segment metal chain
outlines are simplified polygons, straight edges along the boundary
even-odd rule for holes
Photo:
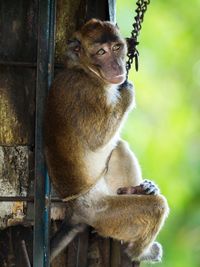
[[[137,47],[138,43],[139,45],[138,38],[139,34],[142,27],[142,23],[144,19],[144,15],[146,11],[149,4],[150,4],[150,0],[137,0],[136,4],[137,6],[136,11],[135,9],[136,16],[134,17],[135,21],[132,26],[133,26],[133,30],[131,33],[131,37],[129,38],[127,38],[128,50],[128,54],[127,52],[128,59],[126,63],[127,76],[133,62],[134,59],[135,61],[135,68],[137,72],[138,70],[138,61],[139,53]]]

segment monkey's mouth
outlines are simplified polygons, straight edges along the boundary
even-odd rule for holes
[[[94,68],[90,67],[87,68],[100,78],[110,84],[122,84],[126,79],[126,72],[124,71],[120,71],[117,73],[121,73],[119,74],[115,74],[108,70],[107,72],[103,71],[99,68],[99,65],[95,65],[95,67],[98,67],[96,71]]]
[[[122,74],[110,77],[105,77],[106,81],[111,84],[122,84],[126,79],[126,73],[124,73]]]

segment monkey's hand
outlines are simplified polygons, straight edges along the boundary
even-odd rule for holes
[[[121,84],[119,88],[121,89],[126,88],[132,90],[134,89],[132,82],[131,84],[127,79],[125,82]]]
[[[117,193],[117,194],[122,195],[126,194],[128,195],[132,194],[145,195],[157,195],[161,192],[160,191],[158,187],[158,186],[151,181],[145,179],[140,185],[136,186],[124,187],[118,188]]]

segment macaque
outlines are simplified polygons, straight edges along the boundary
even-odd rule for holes
[[[92,19],[85,24],[80,30],[76,32],[68,43],[68,47],[66,67],[63,72],[57,75],[50,91],[47,102],[45,120],[45,151],[46,161],[50,178],[57,193],[71,210],[70,226],[74,231],[73,236],[86,224],[92,226],[100,235],[120,240],[127,244],[126,252],[130,256],[131,260],[156,262],[161,260],[162,254],[162,246],[154,240],[163,225],[168,213],[168,205],[166,199],[159,193],[159,189],[153,182],[143,179],[138,161],[126,142],[120,138],[120,130],[128,113],[134,106],[134,90],[132,85],[126,81],[126,60],[127,48],[125,40],[121,37],[118,27],[109,22]]]

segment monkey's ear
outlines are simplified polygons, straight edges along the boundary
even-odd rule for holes
[[[68,40],[67,44],[68,46],[68,50],[71,52],[77,54],[75,55],[79,55],[81,48],[81,43],[78,39],[74,38],[69,40]]]

